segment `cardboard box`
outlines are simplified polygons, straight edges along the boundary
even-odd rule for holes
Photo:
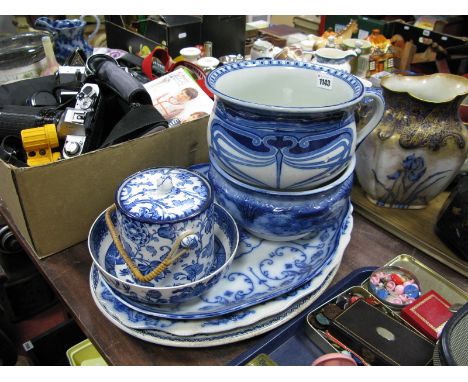
[[[113,203],[115,190],[124,178],[135,172],[146,168],[160,166],[177,166],[184,167],[208,161],[207,130],[208,117],[201,119],[153,134],[73,158],[38,167],[16,168],[0,160],[0,197],[21,234],[35,251],[38,258],[44,258],[87,239],[88,232],[93,221],[104,209]]]

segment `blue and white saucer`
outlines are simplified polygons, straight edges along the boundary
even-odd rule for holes
[[[219,316],[238,311],[282,295],[295,289],[318,276],[325,267],[332,263],[341,242],[346,242],[346,246],[350,238],[352,219],[352,207],[351,202],[347,214],[341,226],[330,226],[320,232],[313,232],[305,238],[288,242],[273,242],[258,238],[239,228],[240,238],[237,253],[229,269],[221,280],[214,287],[192,300],[176,305],[153,305],[137,302],[120,293],[113,288],[116,296],[120,298],[121,302],[136,311],[161,318],[192,320]],[[110,257],[113,253],[111,244],[108,251]],[[106,243],[113,243],[110,239],[100,241]],[[110,274],[115,272],[110,269],[106,269]]]
[[[227,331],[210,334],[203,334],[184,336],[179,336],[167,333],[160,330],[148,329],[135,329],[127,327],[119,318],[115,316],[115,311],[107,306],[101,305],[94,294],[92,293],[95,302],[98,308],[102,313],[110,322],[123,331],[132,336],[147,342],[164,346],[194,348],[198,348],[219,346],[246,340],[268,332],[282,325],[298,315],[303,311],[313,304],[316,299],[327,289],[329,283],[325,283],[319,290],[300,299],[284,311],[278,314],[273,315],[250,325]]]
[[[322,269],[319,275],[298,288],[274,299],[222,317],[197,320],[176,320],[156,318],[139,312],[122,303],[105,284],[94,266],[90,274],[90,286],[92,296],[98,308],[108,320],[122,330],[135,337],[151,343],[167,346],[180,347],[207,347],[224,345],[248,339],[270,331],[295,317],[312,304],[326,289],[333,279],[339,267],[344,251],[348,245],[353,224],[351,212],[347,217],[338,247],[332,261]]]
[[[319,296],[318,291],[331,282],[341,262],[343,253],[341,245],[329,266],[324,267],[319,275],[297,289],[271,300],[224,316],[197,320],[175,320],[155,317],[140,312],[126,305],[105,282],[95,265],[91,268],[90,285],[93,296],[99,305],[109,311],[113,317],[127,327],[133,329],[148,329],[157,330],[179,336],[190,336],[198,334],[208,334],[231,330],[250,325],[272,315],[280,313],[308,294]],[[347,244],[343,240],[342,247]]]

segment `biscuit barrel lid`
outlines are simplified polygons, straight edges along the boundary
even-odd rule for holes
[[[155,223],[159,224],[179,222],[197,216],[207,209],[213,203],[213,194],[208,181],[196,173],[182,168],[150,168],[136,173],[126,178],[117,190],[115,198],[117,208],[125,215],[131,219],[146,223]]]

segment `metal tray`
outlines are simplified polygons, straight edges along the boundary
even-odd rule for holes
[[[261,354],[265,354],[272,360],[281,366],[301,366],[310,365],[313,361],[324,353],[320,346],[326,346],[325,344],[315,343],[310,340],[306,332],[306,316],[313,311],[334,297],[342,293],[349,288],[360,284],[367,279],[370,275],[377,267],[360,268],[352,272],[335,285],[327,290],[314,304],[299,315],[287,323],[276,329],[257,343],[255,346],[234,359],[228,365],[233,366],[244,365],[256,357]]]
[[[413,273],[416,276],[420,283],[421,290],[423,294],[430,290],[434,290],[450,303],[453,304],[465,304],[468,300],[468,293],[467,293],[416,259],[411,256],[404,254],[402,254],[393,259],[384,266],[398,266],[406,269]]]
[[[259,355],[264,354],[280,366],[296,366],[309,365],[317,358],[325,353],[332,351],[331,344],[316,330],[309,325],[307,319],[308,315],[351,288],[360,286],[366,290],[369,278],[373,270],[379,267],[366,267],[355,270],[323,294],[311,307],[289,322],[278,328],[258,342],[255,346],[234,359],[227,365],[245,365]],[[449,302],[453,304],[465,304],[468,300],[468,294],[416,259],[403,253],[390,261],[384,266],[399,266],[408,270],[415,274],[419,281],[423,294],[431,289],[436,291]],[[387,313],[391,315],[396,319],[402,320],[397,312],[387,307]],[[423,335],[406,322],[404,323],[421,335]]]

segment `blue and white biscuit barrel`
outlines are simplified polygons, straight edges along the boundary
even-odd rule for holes
[[[209,275],[214,261],[213,208],[213,194],[209,182],[195,172],[178,168],[153,168],[136,173],[125,179],[118,189],[115,198],[117,221],[117,229],[124,249],[143,274],[147,274],[162,262],[174,246],[179,238],[184,237],[180,245],[181,248],[187,248],[188,252],[184,254],[157,276],[155,280],[162,287],[186,284]]]

